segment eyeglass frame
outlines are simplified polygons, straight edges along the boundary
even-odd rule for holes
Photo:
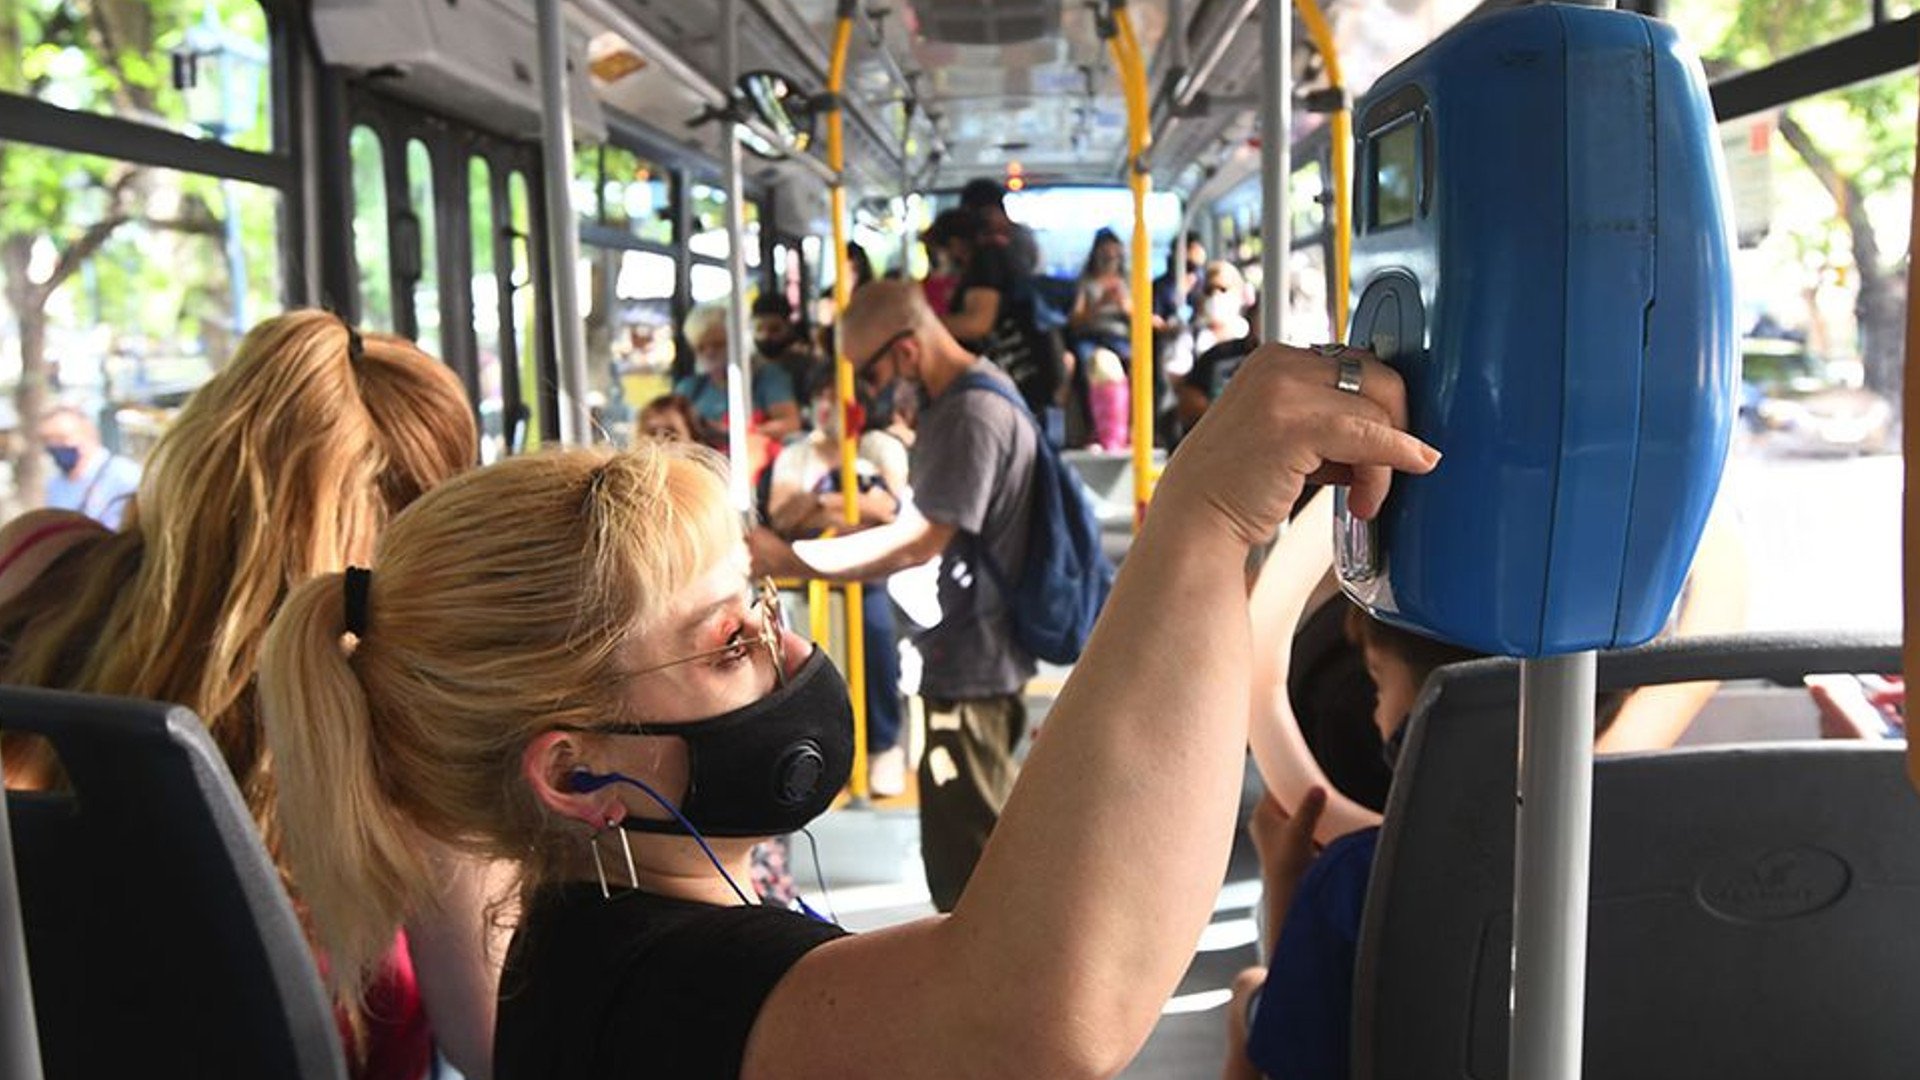
[[[676,667],[721,657],[760,645],[765,647],[773,664],[777,685],[784,686],[787,675],[782,659],[782,651],[787,625],[778,587],[770,576],[752,581],[753,598],[749,605],[760,613],[760,630],[756,635],[748,636],[743,633],[740,639],[729,644],[640,669],[618,673],[621,678],[638,678]]]
[[[863,381],[869,381],[872,369],[888,356],[897,345],[915,336],[915,331],[912,327],[898,331],[886,340],[886,342],[854,368],[855,372]]]

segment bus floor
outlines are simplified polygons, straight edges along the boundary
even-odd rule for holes
[[[1265,790],[1249,757],[1233,848],[1213,917],[1177,990],[1164,1008],[1160,1022],[1133,1063],[1121,1075],[1124,1080],[1209,1080],[1220,1075],[1225,1055],[1225,1010],[1234,976],[1245,967],[1262,962],[1253,914],[1260,901],[1259,865],[1244,826]],[[800,835],[792,839],[791,866],[796,885],[809,904],[824,912],[829,905],[837,922],[854,931],[876,929],[932,914],[918,850],[917,802],[911,776],[906,795],[857,808],[843,802],[811,828],[815,843]],[[1041,724],[1059,683],[1044,674],[1028,687],[1027,703],[1033,724]],[[816,872],[815,850],[828,887],[828,905],[821,904],[820,874]],[[1059,882],[1061,888],[1081,887],[1077,882]]]

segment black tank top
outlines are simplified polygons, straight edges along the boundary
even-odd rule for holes
[[[495,1042],[495,1076],[502,1080],[579,1080],[586,1077],[672,1077],[687,1080],[731,1080],[739,1075],[746,1041],[763,1002],[791,966],[814,947],[847,934],[843,929],[777,907],[717,906],[632,891],[603,898],[596,884],[570,884],[544,890],[531,906],[510,947],[502,976]]]

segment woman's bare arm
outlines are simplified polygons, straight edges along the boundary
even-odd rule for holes
[[[1249,548],[1281,522],[1305,479],[1331,461],[1361,461],[1354,503],[1370,514],[1384,497],[1391,468],[1426,471],[1438,455],[1393,427],[1405,424],[1398,376],[1369,361],[1363,397],[1334,390],[1334,363],[1310,353],[1270,346],[1256,354],[1174,460],[1094,636],[1049,716],[1047,737],[1039,743],[954,914],[842,940],[817,948],[795,966],[767,999],[748,1043],[744,1078],[1099,1077],[1114,1075],[1138,1050],[1188,965],[1197,936],[1209,920],[1234,832],[1244,761],[1250,658],[1243,561]]]

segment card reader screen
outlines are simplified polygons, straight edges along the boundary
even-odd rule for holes
[[[1419,123],[1410,117],[1404,122],[1399,123],[1375,136],[1372,143],[1373,185],[1372,213],[1369,227],[1375,229],[1387,228],[1412,222],[1417,209],[1419,173],[1418,150]]]

